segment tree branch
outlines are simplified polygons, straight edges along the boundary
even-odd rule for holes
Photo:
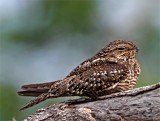
[[[56,104],[51,105],[45,108],[40,109],[36,111],[36,113],[30,116],[26,119],[23,121],[160,121],[160,83],[154,85],[137,88],[127,91],[113,94],[105,96],[99,98],[99,100],[94,101],[77,103],[73,104],[64,103]]]

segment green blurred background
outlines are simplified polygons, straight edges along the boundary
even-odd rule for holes
[[[160,54],[159,56],[160,48],[160,0],[154,0],[151,1],[147,0],[125,0],[121,1],[113,0],[1,0],[0,3],[0,121],[13,120],[11,119],[21,120],[31,114],[37,109],[66,99],[66,98],[51,99],[44,102],[27,110],[19,112],[19,108],[32,98],[20,97],[16,96],[16,91],[19,90],[22,84],[46,82],[64,78],[71,70],[81,62],[93,55],[112,40],[119,39],[125,39],[133,41],[139,48],[138,60],[141,65],[142,72],[138,81],[137,87],[153,84],[159,82],[160,72]]]

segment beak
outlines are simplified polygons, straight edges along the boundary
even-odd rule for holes
[[[139,48],[136,48],[136,52],[140,51],[139,50]]]

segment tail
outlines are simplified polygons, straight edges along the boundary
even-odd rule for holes
[[[44,93],[40,95],[34,99],[30,101],[30,102],[20,109],[21,110],[23,110],[33,106],[49,98],[50,95],[48,93]]]
[[[50,82],[46,83],[34,84],[24,85],[20,88],[23,90],[17,92],[18,95],[23,96],[29,96],[36,97],[36,98],[32,100],[25,106],[20,109],[21,110],[23,110],[39,103],[49,98],[50,97],[50,93],[48,91],[50,90],[51,86],[55,84],[57,81],[53,81],[55,82]],[[53,97],[55,96],[53,95],[52,95]]]
[[[34,84],[24,85],[20,88],[23,90],[17,92],[18,95],[23,96],[31,96],[36,97],[44,93],[47,93],[51,87],[55,82],[58,82],[56,81],[52,82],[48,82],[46,83]]]

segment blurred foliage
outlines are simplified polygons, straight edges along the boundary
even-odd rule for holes
[[[17,26],[14,26],[14,32],[12,29],[8,35],[8,39],[9,37],[11,41],[21,42],[38,45],[46,43],[49,37],[60,36],[64,36],[71,33],[73,34],[77,32],[80,32],[85,33],[90,32],[94,29],[94,25],[92,22],[90,13],[93,11],[94,5],[94,1],[88,0],[77,1],[69,0],[41,0],[36,4],[36,8],[35,6],[31,6],[28,9],[27,13],[23,14],[19,16]],[[52,41],[57,41],[56,39]]]
[[[58,31],[57,30],[61,29],[62,33],[63,31],[68,33],[73,32],[83,32],[81,33],[91,32],[92,29],[94,24],[92,23],[90,14],[94,7],[94,1],[88,0],[77,1],[69,0],[70,1],[62,0],[50,1],[46,2],[45,0],[43,1],[44,9],[44,15],[46,19],[46,16],[52,16],[48,18],[52,21],[50,27],[52,27],[53,28],[55,33],[57,34]],[[63,32],[62,34],[64,34]]]
[[[142,30],[140,30],[141,34],[143,35],[141,39],[142,39],[142,43],[140,43],[144,46],[140,48],[139,55],[140,53],[139,59],[141,63],[141,69],[142,71],[140,76],[140,80],[142,80],[136,85],[140,86],[149,85],[159,82],[160,76],[160,57],[156,55],[159,55],[160,47],[160,28],[156,27],[155,27],[151,24],[149,24],[142,27]]]
[[[1,83],[0,84],[0,120],[4,121],[9,120],[13,119],[11,118],[19,119],[21,115],[21,112],[18,112],[18,108],[20,105],[20,103],[17,96],[16,95],[16,89],[12,86],[14,85],[9,85]]]

